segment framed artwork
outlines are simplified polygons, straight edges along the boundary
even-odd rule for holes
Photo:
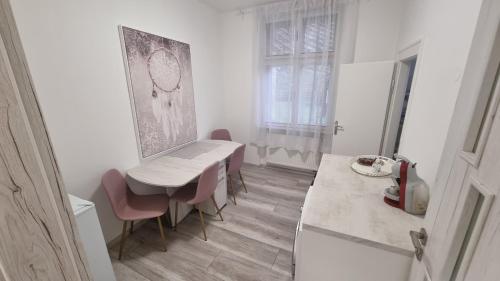
[[[145,159],[196,140],[197,136],[194,96],[191,65],[190,48],[189,44],[184,43],[127,27],[119,26],[120,34],[134,121],[140,156]]]

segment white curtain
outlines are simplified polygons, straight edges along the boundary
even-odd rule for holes
[[[340,63],[352,62],[353,58],[357,16],[357,6],[355,1],[315,0],[293,0],[258,7],[256,11],[255,66],[255,88],[253,144],[261,148],[261,157],[266,157],[269,149],[281,148],[290,152],[301,153],[304,160],[311,152],[315,158],[322,153],[331,151],[332,131],[332,118],[335,106],[335,94],[337,70]]]

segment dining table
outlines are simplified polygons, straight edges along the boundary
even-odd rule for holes
[[[150,160],[146,160],[137,166],[127,170],[126,175],[127,182],[133,192],[140,195],[159,194],[168,193],[166,194],[171,195],[179,189],[196,180],[202,173],[205,169],[215,162],[219,162],[219,171],[218,184],[214,196],[219,208],[223,208],[227,202],[226,161],[237,148],[243,145],[239,142],[219,140],[198,140]],[[192,206],[185,204],[179,204],[178,210],[179,222],[192,210]],[[210,201],[199,205],[203,212],[213,215],[216,215],[216,210]],[[170,208],[174,207],[174,202],[170,202]],[[173,221],[172,212],[171,212],[171,221]]]

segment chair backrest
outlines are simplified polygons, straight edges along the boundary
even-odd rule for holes
[[[111,204],[113,210],[115,214],[118,218],[122,218],[123,211],[127,204],[127,198],[129,190],[128,191],[128,186],[125,180],[118,170],[114,169],[110,169],[104,174],[102,178],[102,185],[109,200]]]
[[[230,158],[229,165],[227,170],[227,174],[232,174],[239,171],[242,165],[244,158],[245,145],[241,145],[243,146],[238,147],[233,153]]]
[[[205,201],[210,198],[213,193],[214,193],[218,183],[218,175],[219,163],[215,162],[203,171],[198,181],[198,183],[195,197],[188,202],[190,204],[197,204]]]
[[[226,129],[215,129],[211,134],[211,139],[214,140],[223,140],[230,141],[232,140],[229,131]]]

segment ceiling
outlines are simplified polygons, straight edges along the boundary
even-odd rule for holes
[[[247,8],[264,4],[273,2],[284,1],[282,0],[199,0],[206,3],[214,8],[219,11],[224,12],[237,10]]]

